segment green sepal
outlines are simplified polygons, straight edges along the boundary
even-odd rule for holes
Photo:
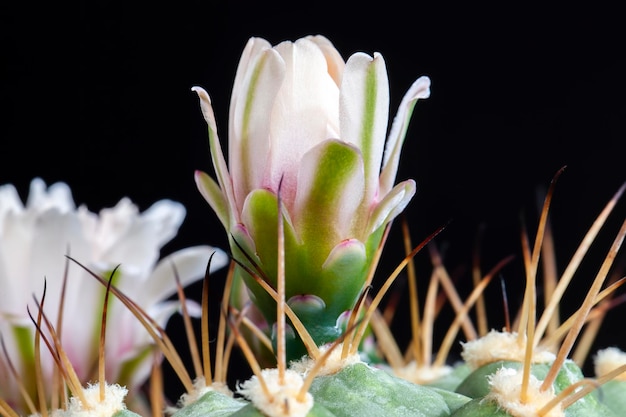
[[[230,208],[227,199],[216,181],[203,171],[196,171],[195,176],[196,185],[200,193],[214,211],[222,224],[226,228],[228,228],[230,221]]]
[[[171,415],[171,417],[226,417],[231,415],[243,407],[248,403],[242,399],[235,398],[215,390],[212,390],[207,392],[194,402],[186,406],[181,408]]]
[[[452,408],[459,408],[461,404],[470,399],[454,393],[446,393],[445,399],[440,390],[418,385],[392,375],[381,369],[373,368],[363,363],[358,363],[347,366],[334,375],[320,376],[315,379],[309,391],[313,396],[316,403],[323,405],[338,417],[368,417],[397,416],[441,417],[450,415]]]
[[[351,238],[354,222],[360,220],[355,218],[356,214],[363,211],[360,207],[363,196],[363,162],[359,149],[344,142],[336,140],[329,140],[321,143],[309,151],[303,158],[299,173],[299,185],[293,214],[295,226],[313,261],[320,266],[328,256],[331,249],[343,239]]]

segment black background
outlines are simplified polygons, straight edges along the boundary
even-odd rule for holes
[[[96,211],[129,195],[143,210],[158,199],[169,198],[185,203],[188,214],[178,237],[164,248],[164,254],[196,243],[226,247],[225,232],[194,186],[193,173],[197,168],[213,173],[208,153],[206,130],[192,86],[202,85],[212,97],[221,136],[225,144],[230,90],[241,51],[250,36],[262,36],[274,44],[312,34],[325,34],[345,58],[356,51],[381,52],[386,60],[391,86],[392,116],[411,81],[424,74],[432,78],[431,97],[417,104],[407,138],[398,179],[415,178],[420,190],[405,212],[415,243],[452,219],[437,241],[446,251],[446,262],[451,269],[468,267],[477,230],[484,226],[481,250],[485,271],[506,255],[519,253],[520,214],[525,214],[532,237],[536,220],[536,188],[547,185],[561,167],[568,166],[558,181],[551,212],[562,270],[592,220],[626,178],[624,146],[626,138],[626,94],[623,13],[596,2],[563,5],[499,5],[439,2],[302,3],[198,1],[117,3],[100,1],[71,5],[59,2],[38,5],[24,2],[0,7],[2,53],[0,71],[1,123],[0,183],[14,183],[25,197],[31,178],[41,176],[46,182],[65,181],[71,185],[76,202]],[[568,299],[580,302],[625,214],[622,202],[592,258],[583,268]],[[381,276],[402,259],[399,227],[394,228],[381,267]],[[503,271],[511,299],[518,300],[522,279],[520,259]],[[498,285],[490,305],[495,326],[502,326]],[[602,334],[598,344],[616,343],[615,335]],[[408,327],[399,319],[397,335],[407,337]],[[614,310],[611,320],[618,321],[623,309]],[[420,258],[427,277],[428,257]],[[215,277],[216,295],[221,278]],[[188,291],[197,296],[197,286]]]

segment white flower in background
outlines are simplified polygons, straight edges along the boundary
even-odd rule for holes
[[[229,258],[223,251],[207,246],[186,247],[160,260],[160,249],[175,236],[185,216],[185,208],[179,203],[168,200],[158,201],[142,213],[128,198],[123,198],[115,207],[103,209],[97,215],[84,206],[76,207],[69,188],[65,183],[56,183],[47,188],[42,179],[36,178],[31,183],[27,203],[23,204],[14,186],[9,184],[0,187],[0,330],[11,360],[26,383],[31,396],[35,393],[33,345],[35,330],[26,307],[36,318],[38,310],[33,298],[41,299],[45,281],[47,286],[44,311],[52,324],[57,325],[64,275],[68,265],[61,337],[63,347],[83,384],[97,379],[101,315],[105,288],[78,265],[66,262],[66,254],[106,278],[119,265],[113,281],[115,286],[145,310],[163,327],[179,307],[178,302],[167,299],[176,292],[174,264],[183,286],[203,278],[210,256],[214,253],[211,265],[213,271],[227,264]],[[153,341],[141,324],[120,301],[111,295],[107,315],[106,353],[106,376],[108,381],[127,386],[131,392],[147,379],[151,367]],[[0,396],[19,411],[22,399],[6,366],[6,359],[3,355],[0,364]],[[50,377],[54,363],[42,342],[42,367],[46,378]]]

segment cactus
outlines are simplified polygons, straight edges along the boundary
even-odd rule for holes
[[[388,82],[382,55],[354,54],[345,63],[330,41],[319,35],[273,46],[263,39],[251,38],[242,55],[232,94],[228,165],[221,150],[209,94],[195,86],[209,131],[209,146],[217,178],[197,171],[196,184],[228,233],[232,258],[223,291],[217,335],[209,335],[208,290],[213,269],[209,258],[204,277],[201,308],[201,340],[197,342],[183,288],[174,269],[182,315],[185,323],[195,376],[186,368],[178,349],[155,319],[113,282],[115,270],[107,277],[68,257],[106,289],[101,322],[105,329],[107,297],[115,297],[141,324],[154,342],[158,355],[168,362],[186,391],[172,404],[164,404],[159,359],[153,366],[151,415],[179,417],[363,417],[375,416],[458,417],[618,417],[624,410],[626,357],[617,347],[597,352],[595,376],[586,376],[583,369],[593,335],[607,311],[619,301],[613,296],[626,278],[615,279],[610,273],[626,233],[626,223],[621,227],[578,309],[561,323],[556,314],[569,282],[626,188],[622,186],[599,214],[562,275],[543,273],[545,298],[542,314],[537,318],[540,261],[555,258],[546,242],[551,236],[548,214],[560,169],[546,192],[533,244],[524,230],[521,238],[526,281],[523,301],[512,322],[507,315],[503,329],[488,329],[484,291],[513,258],[502,259],[485,274],[477,270],[472,289],[467,296],[456,289],[435,242],[444,226],[413,247],[407,227],[403,229],[407,252],[394,271],[377,287],[372,279],[393,222],[414,195],[415,185],[411,179],[394,185],[402,144],[416,100],[429,97],[429,78],[419,77],[405,96],[387,136]],[[101,332],[99,383],[83,387],[44,313],[40,301],[37,322],[36,347],[44,340],[58,356],[57,368],[72,394],[65,407],[49,413],[53,416],[140,416],[124,406],[125,388],[107,383],[103,351],[106,332]],[[400,275],[406,272],[409,288],[411,340],[403,353],[382,303]],[[414,258],[427,250],[433,265],[424,304],[420,312]],[[234,383],[226,378],[230,356],[237,347],[252,370],[248,379]],[[433,330],[438,313],[445,305],[456,313],[440,345],[434,348]],[[0,402],[0,415],[17,416],[8,403]],[[447,356],[461,338],[459,359]],[[41,331],[44,322],[52,343]],[[509,308],[504,290],[502,302]]]

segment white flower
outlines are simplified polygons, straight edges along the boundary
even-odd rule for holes
[[[207,246],[198,246],[182,249],[160,260],[160,249],[175,236],[185,216],[185,208],[179,203],[167,200],[158,201],[142,213],[129,199],[124,198],[114,207],[101,210],[97,215],[84,206],[76,208],[69,187],[64,183],[56,183],[47,188],[42,179],[36,178],[31,183],[27,203],[23,205],[14,185],[0,186],[0,331],[7,347],[9,357],[28,386],[31,395],[35,393],[33,359],[34,326],[28,315],[28,310],[36,318],[38,311],[34,298],[41,300],[46,281],[46,293],[43,310],[50,322],[57,328],[65,269],[68,265],[62,324],[59,328],[63,347],[83,384],[97,379],[101,315],[105,287],[74,262],[67,263],[66,254],[107,279],[118,264],[119,267],[113,280],[115,286],[145,310],[163,327],[179,306],[177,302],[166,300],[176,292],[174,264],[183,286],[202,278],[212,253],[212,271],[227,265],[228,257],[223,251]],[[145,381],[150,371],[152,339],[142,325],[123,304],[110,296],[107,318],[106,353],[106,376],[108,381],[128,386],[131,390]],[[20,398],[4,358],[0,362],[0,396],[19,409]],[[42,367],[46,378],[50,377],[54,362],[42,342]]]

